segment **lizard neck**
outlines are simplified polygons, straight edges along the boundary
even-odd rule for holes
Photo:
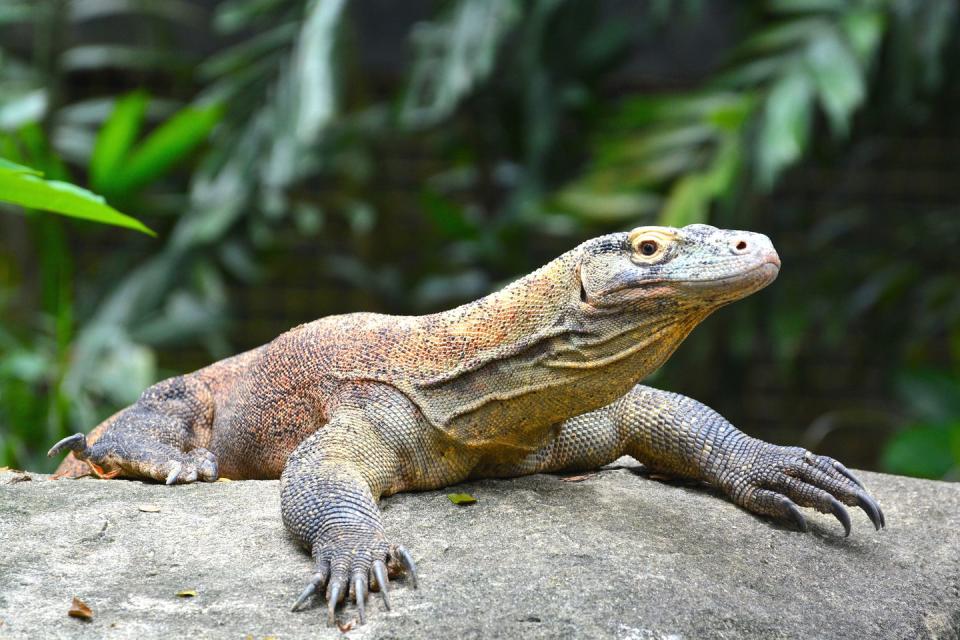
[[[580,301],[578,274],[580,256],[575,249],[498,292],[462,307],[424,318],[438,334],[451,355],[444,370],[412,382],[408,391],[433,424],[467,443],[525,450],[536,448],[551,426],[570,417],[609,404],[662,364],[707,312],[681,308],[667,296],[633,308],[595,309]]]

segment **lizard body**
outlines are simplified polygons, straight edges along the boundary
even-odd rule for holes
[[[363,313],[327,317],[292,329],[269,344],[148,388],[138,402],[114,415],[86,436],[77,433],[54,446],[50,453],[73,450],[57,474],[79,476],[87,465],[100,475],[151,478],[168,484],[231,478],[281,478],[283,523],[313,553],[315,572],[294,608],[325,588],[331,622],[338,602],[352,593],[363,619],[365,595],[378,587],[387,603],[388,569],[406,569],[416,579],[414,563],[404,548],[388,540],[376,505],[378,498],[401,491],[433,489],[476,477],[510,477],[537,472],[595,468],[627,453],[658,472],[713,482],[745,509],[805,524],[797,505],[835,514],[849,534],[850,519],[842,504],[862,506],[879,529],[883,512],[841,463],[795,448],[778,447],[745,436],[716,413],[691,399],[636,384],[662,364],[696,325],[717,308],[764,287],[776,277],[781,263],[766,236],[692,225],[681,229],[646,227],[589,240],[496,293],[449,311],[414,318]]]

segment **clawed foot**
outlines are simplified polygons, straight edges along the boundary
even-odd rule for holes
[[[370,590],[379,590],[386,609],[390,609],[388,573],[396,574],[404,570],[410,575],[413,587],[417,588],[417,573],[415,563],[407,550],[399,545],[391,545],[382,539],[372,540],[345,540],[332,544],[321,545],[315,550],[316,568],[311,579],[290,610],[294,612],[316,593],[325,591],[325,598],[328,604],[328,621],[331,626],[336,623],[335,612],[338,603],[352,597],[357,605],[359,623],[365,624],[365,600]]]
[[[733,463],[722,476],[721,484],[736,503],[753,512],[793,521],[802,532],[807,530],[807,523],[798,506],[809,507],[835,516],[843,526],[847,536],[851,530],[851,519],[844,505],[859,507],[866,513],[877,530],[885,527],[885,518],[876,500],[868,493],[860,480],[841,463],[831,458],[817,455],[798,447],[781,447],[763,443],[763,448],[746,464]]]
[[[58,441],[48,452],[48,458],[70,449],[76,458],[85,462],[96,476],[102,478],[112,478],[122,474],[128,477],[149,478],[168,484],[202,481],[213,482],[218,478],[218,468],[216,456],[205,448],[197,448],[185,453],[167,445],[157,442],[128,443],[118,438],[104,437],[89,446],[84,434],[78,433]]]

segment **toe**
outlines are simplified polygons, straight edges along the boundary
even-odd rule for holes
[[[198,448],[189,452],[188,455],[196,468],[199,480],[207,482],[214,482],[218,477],[218,463],[215,454],[204,448]]]
[[[849,514],[842,504],[832,496],[827,495],[827,498],[829,502],[831,511],[835,517],[839,520],[845,531],[845,536],[849,537],[851,530],[851,522]]]
[[[766,489],[757,489],[748,501],[748,507],[755,512],[793,522],[800,531],[808,531],[808,525],[797,504],[785,495]]]
[[[856,497],[858,506],[866,513],[878,531],[885,526],[885,519],[879,506],[873,498],[863,491],[858,491]]]
[[[169,469],[165,478],[165,484],[172,485],[177,481],[183,469],[183,465],[180,461],[172,460],[168,464],[168,469]]]
[[[390,610],[388,562],[404,566],[415,580],[415,565],[406,550],[383,539],[382,534],[373,534],[370,538],[351,536],[340,538],[336,542],[318,543],[313,547],[313,555],[317,562],[317,570],[311,582],[301,593],[294,604],[294,608],[298,608],[316,594],[322,593],[324,581],[329,624],[335,624],[336,612],[339,602],[352,599],[356,606],[359,623],[365,623],[367,615],[367,598],[372,587],[380,591],[385,609]]]
[[[322,590],[326,584],[329,573],[329,564],[325,561],[321,560],[317,565],[316,570],[309,583],[299,596],[290,610],[295,611],[307,601],[312,596],[320,590]]]
[[[359,571],[354,573],[352,580],[352,590],[357,607],[360,625],[365,623],[365,603],[368,590],[368,585],[366,575]]]
[[[328,585],[326,597],[328,604],[328,624],[332,626],[336,623],[335,611],[338,603],[343,597],[346,590],[343,579],[338,575],[330,580]]]
[[[885,518],[879,505],[866,490],[858,479],[841,464],[831,458],[811,455],[805,458],[809,464],[803,468],[800,475],[807,482],[824,490],[844,504],[860,507],[867,515],[878,531],[885,526]]]
[[[389,588],[389,581],[387,568],[385,564],[382,560],[376,560],[371,569],[371,583],[375,585],[380,592],[386,609],[390,611]]]
[[[391,549],[391,559],[400,564],[410,576],[413,588],[417,588],[418,584],[418,576],[415,562],[409,552],[402,545],[394,545]]]

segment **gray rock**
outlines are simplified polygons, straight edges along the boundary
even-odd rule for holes
[[[619,467],[576,482],[540,475],[508,481],[481,481],[456,487],[479,498],[473,506],[455,507],[442,491],[394,496],[383,503],[387,532],[410,549],[420,565],[421,587],[414,591],[404,578],[393,582],[393,612],[386,612],[376,594],[369,599],[369,624],[347,632],[350,638],[502,638],[595,637],[640,640],[659,638],[956,638],[960,633],[960,485],[867,473],[862,476],[885,509],[889,528],[875,533],[865,515],[857,510],[850,539],[834,519],[809,512],[811,531],[805,534],[746,513],[705,487],[664,484]],[[336,637],[339,632],[325,627],[325,608],[316,602],[297,614],[288,610],[310,573],[309,557],[285,534],[280,521],[278,483],[250,481],[169,487],[130,481],[47,481],[41,476],[9,484],[20,475],[0,473],[0,638],[283,638]],[[94,609],[94,620],[86,622],[66,616],[74,595]],[[352,605],[338,616],[343,624],[355,618]],[[196,598],[176,597],[184,589],[196,590]]]

